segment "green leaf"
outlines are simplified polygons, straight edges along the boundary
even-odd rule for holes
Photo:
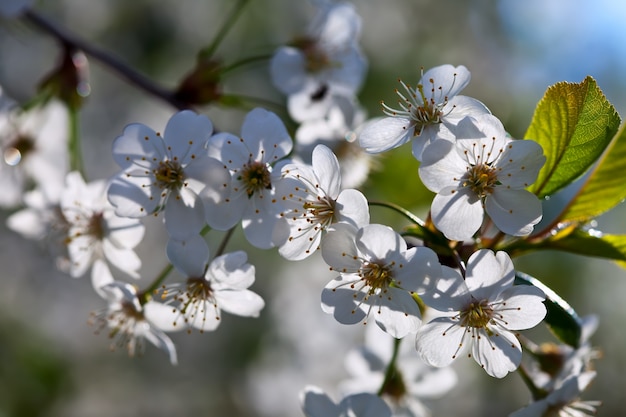
[[[563,213],[560,217],[561,221],[568,222],[572,221],[585,222],[613,208],[626,198],[626,184],[623,174],[626,169],[626,125],[625,123],[612,141],[598,163]]]
[[[543,246],[547,248],[557,249],[576,254],[610,259],[615,261],[626,262],[626,235],[613,235],[603,234],[597,231],[588,231],[577,229],[563,237],[547,240]]]
[[[570,83],[562,82],[549,87],[536,109],[524,138],[536,141],[542,146],[547,159],[534,184],[529,187],[530,191],[541,197],[552,194],[572,182],[586,171],[602,153],[618,129],[620,122],[619,116],[597,85],[593,78],[587,77],[582,83]]]
[[[516,272],[515,285],[532,285],[542,290],[546,296],[544,303],[547,310],[547,314],[544,321],[548,327],[559,340],[575,348],[579,347],[582,331],[582,324],[580,318],[571,306],[563,299],[551,289],[539,280],[531,276],[521,272]]]

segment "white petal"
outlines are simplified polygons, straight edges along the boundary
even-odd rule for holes
[[[248,198],[245,192],[241,192],[236,194],[231,194],[228,199],[222,201],[204,200],[203,205],[205,209],[205,220],[211,228],[222,231],[225,231],[235,226],[242,218],[244,212],[249,204],[247,200]]]
[[[364,148],[366,152],[373,153],[381,153],[400,146],[408,142],[412,136],[412,129],[410,129],[410,123],[409,119],[397,117],[387,117],[366,126],[359,134],[358,139],[360,146]]]
[[[428,323],[421,326],[417,332],[416,337],[416,348],[419,355],[426,363],[432,366],[441,367],[450,365],[454,359],[460,356],[467,348],[467,344],[460,345],[464,337],[465,329],[459,326],[458,323],[446,317],[441,317],[435,319]]]
[[[335,404],[332,401],[321,389],[313,386],[307,386],[304,391],[300,395],[300,399],[303,411],[306,417],[340,417],[340,408]]]
[[[268,193],[264,193],[265,195],[263,199],[252,197],[252,203],[257,203],[249,205],[243,215],[242,224],[244,234],[249,243],[258,248],[263,249],[268,249],[275,246],[274,237],[274,230],[279,219],[277,215],[271,212],[267,207],[271,204],[272,196]]]
[[[122,135],[116,138],[113,144],[113,157],[117,164],[123,169],[127,169],[136,162],[142,166],[146,166],[145,160],[151,160],[155,157],[157,161],[162,161],[166,155],[166,151],[163,143],[163,139],[159,136],[151,129],[143,124],[136,123],[126,126]]]
[[[245,142],[247,147],[252,155],[252,159],[256,161],[262,161],[271,164],[289,154],[293,146],[293,142],[282,121],[276,114],[261,108],[255,108],[247,114],[242,125],[241,135]]]
[[[211,263],[205,277],[217,286],[219,284],[220,288],[245,289],[252,285],[255,280],[255,267],[247,262],[247,254],[243,251],[237,251],[228,253],[215,258]]]
[[[317,145],[313,151],[312,156],[312,166],[319,180],[321,188],[331,198],[336,199],[341,189],[341,180],[339,164],[337,158],[331,150],[326,145]]]
[[[209,258],[209,249],[207,244],[203,237],[198,235],[192,235],[182,240],[178,240],[170,238],[167,243],[166,253],[169,260],[176,269],[185,274],[187,278],[199,278],[204,276],[205,269]]]
[[[91,279],[92,285],[94,289],[102,298],[106,298],[105,292],[100,288],[111,283],[115,281],[108,266],[103,260],[98,259],[94,261],[93,266],[91,272]]]
[[[498,161],[497,166],[502,169],[498,174],[498,179],[503,185],[515,188],[525,188],[534,183],[541,168],[547,159],[543,154],[543,149],[538,143],[531,140],[513,140],[508,145]]]
[[[322,292],[322,309],[327,313],[332,314],[337,321],[343,324],[355,324],[361,322],[367,315],[361,308],[362,298],[366,295],[348,287],[346,280],[332,280]]]
[[[437,140],[428,146],[423,152],[421,156],[421,163],[418,172],[421,180],[428,189],[436,193],[447,187],[459,187],[462,178],[468,167],[467,163],[456,151],[454,143],[444,140]]]
[[[500,315],[507,329],[514,330],[520,330],[532,328],[538,324],[545,318],[547,311],[543,302],[545,295],[538,287],[523,285],[518,285],[505,290],[501,295],[502,302],[493,309]]]
[[[115,212],[118,216],[136,218],[143,217],[154,212],[159,202],[159,198],[152,198],[148,193],[150,192],[151,180],[147,177],[136,181],[142,184],[137,184],[123,179],[124,173],[122,176],[114,178],[108,190],[108,197],[109,201],[115,208]]]
[[[382,398],[377,395],[368,393],[361,393],[359,394],[355,394],[343,399],[340,404],[340,408],[345,412],[340,415],[344,416],[369,417],[391,417],[391,411],[389,407]]]
[[[322,240],[322,256],[325,262],[335,270],[341,272],[355,272],[361,267],[361,262],[358,258],[359,254],[357,250],[355,240],[357,229],[353,226],[346,223],[334,225],[332,230],[330,230]]]
[[[307,77],[305,67],[306,59],[301,51],[296,48],[290,47],[281,47],[275,53],[270,62],[270,72],[273,84],[285,95],[296,93],[304,87]]]
[[[222,132],[212,136],[207,146],[207,151],[209,156],[221,162],[231,170],[240,170],[254,155],[247,147],[245,143],[237,136],[230,133]]]
[[[480,101],[471,97],[458,95],[448,101],[448,103],[444,109],[450,112],[444,117],[444,124],[457,124],[462,119],[467,116],[478,116],[484,114],[490,114],[490,110]]]
[[[395,288],[387,288],[388,293],[383,295],[384,299],[380,300],[379,307],[374,307],[371,313],[377,324],[387,333],[393,337],[399,339],[405,337],[407,334],[416,332],[421,323],[420,312],[417,303],[408,292]]]
[[[446,189],[444,189],[441,194],[437,194],[433,200],[431,208],[431,215],[434,224],[448,239],[460,241],[471,239],[474,234],[480,227],[483,221],[484,213],[481,202],[471,190],[450,190],[445,194]]]
[[[202,201],[192,190],[183,188],[178,192],[171,194],[166,203],[164,218],[165,226],[170,237],[180,240],[183,240],[192,235],[199,233],[205,224],[205,210]]]
[[[402,237],[392,229],[387,226],[379,224],[370,224],[363,227],[357,232],[356,241],[357,247],[362,254],[369,256],[370,260],[385,260],[389,257],[391,253],[396,253],[406,251],[406,243]]]
[[[449,99],[456,95],[469,84],[471,75],[468,69],[463,65],[455,67],[446,63],[445,65],[434,67],[425,72],[420,80],[420,84],[424,85],[424,90],[427,94],[433,89],[437,95],[435,97],[436,103],[443,103],[446,98]]]
[[[225,311],[235,315],[247,317],[258,317],[265,304],[263,299],[257,294],[249,290],[227,290],[216,292],[215,297],[220,308]]]
[[[482,249],[473,253],[470,257],[467,263],[466,277],[465,282],[469,290],[477,300],[493,300],[495,296],[512,285],[515,275],[513,264],[509,256],[505,252],[499,251],[496,255],[493,251],[486,249]]]
[[[184,326],[181,312],[173,308],[172,306],[161,303],[150,301],[143,305],[143,312],[145,317],[151,324],[164,331],[176,331],[183,330]]]
[[[143,238],[145,231],[145,227],[139,220],[130,218],[120,217],[108,211],[106,219],[108,234],[108,239],[118,247],[133,248],[139,244]]]
[[[516,236],[523,236],[531,233],[535,224],[542,220],[542,206],[540,200],[533,194],[526,190],[508,190],[497,186],[493,193],[485,198],[485,210],[498,229],[505,233]]]
[[[137,254],[131,249],[115,247],[108,239],[102,240],[102,247],[104,255],[109,262],[120,270],[126,273],[133,278],[140,278],[138,272],[141,267],[141,260]]]
[[[206,186],[198,193],[203,201],[208,200],[217,203],[224,200],[227,196],[227,192],[231,181],[231,175],[229,170],[225,168],[223,163],[213,158],[208,157],[201,158],[185,167],[185,175],[189,178],[193,178]]]
[[[441,266],[441,277],[436,280],[435,288],[428,291],[420,296],[427,306],[442,312],[450,312],[459,311],[465,307],[470,300],[470,293],[461,274],[456,270],[446,266]]]
[[[522,353],[520,344],[514,334],[505,330],[500,328],[494,329],[490,329],[495,332],[495,336],[489,336],[483,329],[478,333],[481,335],[474,340],[472,348],[472,354],[476,362],[481,365],[489,375],[498,378],[502,378],[510,372],[516,370],[521,361]]]
[[[192,155],[199,155],[203,150],[213,131],[213,127],[211,122],[208,117],[189,110],[183,110],[173,115],[167,123],[163,136],[167,144],[171,149],[171,156],[177,156],[180,163],[185,164],[190,161]]]
[[[348,223],[358,227],[362,227],[370,223],[369,205],[366,198],[360,191],[352,189],[346,189],[341,192],[337,198],[336,202],[337,216],[337,221]]]

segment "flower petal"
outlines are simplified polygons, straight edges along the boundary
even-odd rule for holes
[[[467,345],[462,343],[465,331],[465,328],[459,326],[457,322],[448,317],[439,317],[426,324],[422,325],[417,332],[416,337],[416,347],[418,355],[428,364],[432,366],[441,367],[447,366],[467,349]]]
[[[412,136],[409,119],[397,117],[387,117],[367,125],[360,133],[358,137],[359,145],[369,153],[381,153],[398,147],[408,142]]]
[[[505,233],[516,236],[523,236],[531,233],[535,224],[542,220],[542,208],[541,201],[533,194],[526,190],[511,190],[500,187],[496,187],[493,193],[485,198],[485,210],[498,229]]]
[[[520,343],[514,334],[499,327],[496,329],[489,329],[495,334],[491,337],[484,329],[479,330],[479,334],[474,340],[472,348],[472,354],[476,362],[481,365],[489,375],[498,378],[502,378],[510,372],[515,371],[521,362],[522,354]]]
[[[460,241],[471,239],[474,234],[480,227],[483,221],[484,213],[481,202],[472,191],[467,189],[457,190],[448,190],[444,189],[441,194],[437,194],[433,200],[431,208],[431,214],[434,225],[449,239]]]

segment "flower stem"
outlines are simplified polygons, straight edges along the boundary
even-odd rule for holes
[[[377,393],[378,396],[380,396],[386,392],[386,389],[394,378],[395,378],[397,371],[396,363],[398,355],[400,343],[401,343],[402,339],[394,339],[394,344],[393,349],[392,356],[386,370],[383,382]]]
[[[58,39],[63,45],[82,51],[87,55],[109,68],[136,87],[164,101],[181,110],[189,107],[175,98],[174,93],[159,86],[149,79],[107,52],[104,51],[79,38],[65,29],[30,8],[23,16],[40,29]]]
[[[216,252],[215,257],[221,256],[223,253],[226,247],[228,242],[232,236],[234,232],[236,226],[234,226],[226,232]]]
[[[378,201],[368,201],[368,206],[377,206],[389,208],[397,212],[405,217],[410,221],[415,224],[421,227],[425,227],[425,222],[415,215],[409,211],[400,206],[393,203]]]
[[[68,144],[69,156],[70,170],[80,172],[84,179],[85,175],[83,168],[82,153],[81,148],[79,128],[79,120],[78,109],[72,107],[68,107],[69,117],[69,139]]]
[[[211,43],[199,52],[199,57],[203,59],[210,59],[213,55],[220,44],[228,32],[234,25],[235,22],[240,15],[242,11],[248,0],[239,0],[229,15],[224,20],[222,25],[216,34],[215,37]]]
[[[271,59],[272,55],[255,55],[257,56],[252,56],[241,60],[231,64],[225,67],[220,71],[220,75],[223,75],[229,72],[237,69],[244,66],[252,63],[266,61]]]

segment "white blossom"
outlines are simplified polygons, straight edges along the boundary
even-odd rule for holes
[[[275,170],[273,165],[284,157],[291,151],[293,144],[290,136],[281,120],[273,113],[261,108],[256,108],[247,114],[243,123],[240,137],[225,132],[215,135],[208,144],[208,151],[210,156],[222,162],[220,166],[222,173],[218,176],[207,179],[208,186],[203,194],[205,205],[207,222],[213,228],[219,230],[228,230],[242,221],[245,236],[252,245],[261,248],[269,248],[275,245],[272,234],[282,207],[275,197],[274,183],[280,178],[280,169]],[[207,198],[207,191],[224,197]]]
[[[306,35],[293,41],[287,46],[280,47],[275,53],[270,63],[270,72],[274,85],[287,96],[306,89],[317,91],[317,95],[322,95],[329,90],[351,96],[355,94],[362,84],[367,66],[367,62],[357,43],[361,29],[361,20],[352,4],[345,2],[322,4]]]
[[[403,238],[389,227],[377,224],[366,225],[359,229],[347,223],[338,223],[325,236],[322,242],[322,256],[331,269],[339,273],[338,277],[327,284],[322,293],[322,307],[325,312],[333,314],[336,320],[343,324],[355,324],[363,321],[369,316],[374,319],[380,328],[394,337],[401,338],[411,332],[415,332],[421,323],[421,314],[413,294],[422,294],[441,273],[441,267],[433,250],[423,247],[407,249],[407,245]]]
[[[395,109],[383,103],[383,112],[388,116],[366,127],[359,135],[359,142],[368,152],[375,153],[384,152],[412,141],[412,151],[415,158],[421,162],[424,149],[437,138],[453,140],[454,136],[449,129],[454,126],[467,115],[476,116],[490,112],[479,100],[457,94],[467,86],[470,80],[470,72],[463,66],[442,65],[423,72],[420,80],[415,89],[401,81],[402,91],[395,90],[400,98],[398,104],[400,109]]]
[[[14,106],[4,106],[0,114],[0,149],[2,156],[0,163],[0,207],[15,207],[22,203],[23,193],[31,187],[33,183],[44,194],[46,199],[50,201],[56,201],[64,186],[64,179],[69,167],[67,143],[69,135],[67,110],[59,101],[51,100],[44,105],[23,111]],[[2,95],[1,100],[7,99]]]
[[[511,260],[505,252],[494,253],[486,249],[481,249],[471,255],[467,263],[465,278],[457,271],[447,267],[442,267],[445,276],[437,281],[435,290],[422,295],[423,300],[428,306],[445,313],[418,328],[416,338],[416,349],[421,358],[431,365],[440,367],[447,366],[466,352],[491,376],[501,378],[518,367],[522,356],[521,346],[515,331],[532,328],[542,321],[546,314],[546,308],[543,303],[545,297],[542,291],[536,287],[523,285],[513,286],[515,274]]]
[[[151,301],[142,304],[136,289],[133,285],[118,281],[113,281],[100,288],[105,299],[108,303],[107,308],[92,313],[91,323],[97,326],[97,334],[104,329],[108,329],[108,334],[111,339],[111,351],[117,347],[126,348],[131,357],[142,353],[145,348],[144,339],[148,341],[167,353],[172,364],[177,364],[177,356],[175,346],[165,331],[178,330],[171,322],[172,307],[164,304]]]
[[[113,146],[113,156],[122,171],[112,182],[108,192],[108,197],[118,216],[136,218],[163,211],[165,224],[169,236],[176,239],[183,239],[190,235],[197,234],[205,224],[205,211],[202,201],[198,195],[210,181],[223,182],[229,180],[222,168],[222,163],[209,157],[206,150],[206,146],[213,131],[212,123],[206,116],[198,115],[186,109],[173,115],[168,122],[163,135],[142,124],[137,123],[126,126],[122,135],[115,139]],[[204,193],[216,198],[215,193]]]
[[[113,207],[106,198],[107,181],[101,180],[85,183],[80,173],[71,171],[66,177],[66,187],[61,198],[60,207],[68,226],[66,241],[70,263],[69,272],[74,277],[80,277],[86,272],[96,259],[105,260],[127,274],[138,279],[141,261],[133,249],[142,241],[144,234],[144,227],[138,219],[126,218],[117,216]]]
[[[457,383],[457,376],[451,367],[437,368],[426,365],[415,353],[414,345],[405,338],[400,341],[392,339],[389,335],[384,334],[377,326],[367,325],[364,345],[349,352],[346,357],[346,368],[351,378],[342,382],[340,386],[341,392],[347,395],[362,392],[376,393],[380,391],[382,396],[392,408],[394,417],[412,417],[429,416],[430,412],[422,400],[440,398],[449,392]],[[397,354],[395,364],[391,378],[385,381],[389,365],[394,355],[394,343],[400,343]]]
[[[562,383],[562,385],[551,392],[545,397],[532,403],[524,408],[513,413],[508,417],[590,417],[596,415],[596,410],[600,403],[599,401],[580,401],[580,396],[596,376],[596,371],[590,371],[576,375],[572,375]]]
[[[323,145],[319,145],[313,150],[312,161],[312,166],[294,163],[283,165],[282,170],[282,177],[276,186],[276,196],[281,202],[284,208],[280,215],[286,220],[289,227],[288,232],[289,236],[279,248],[279,253],[288,260],[299,260],[309,256],[318,249],[322,234],[326,230],[333,224],[342,222],[351,224],[357,227],[363,226],[369,223],[369,213],[367,201],[364,195],[357,190],[351,189],[341,190],[341,178],[339,164],[336,157],[329,148]]]
[[[542,217],[541,203],[537,197],[525,189],[534,182],[546,159],[539,144],[531,140],[513,140],[508,137],[500,121],[492,115],[484,115],[478,118],[469,117],[462,120],[455,130],[458,138],[455,142],[437,141],[425,150],[419,172],[420,177],[426,187],[437,194],[431,204],[431,217],[436,227],[452,240],[469,240],[482,225],[486,213],[500,231],[510,235],[521,236],[529,234]]]
[[[175,315],[171,317],[172,324],[179,327],[195,328],[202,332],[216,330],[221,321],[222,311],[245,317],[258,317],[264,306],[264,301],[259,295],[248,289],[255,281],[255,267],[247,262],[247,254],[243,251],[237,251],[219,256],[212,260],[207,268],[209,252],[202,238],[198,236],[185,242],[170,240],[167,250],[169,259],[186,277],[185,282],[166,286],[162,297],[169,299],[168,303],[177,307]]]

